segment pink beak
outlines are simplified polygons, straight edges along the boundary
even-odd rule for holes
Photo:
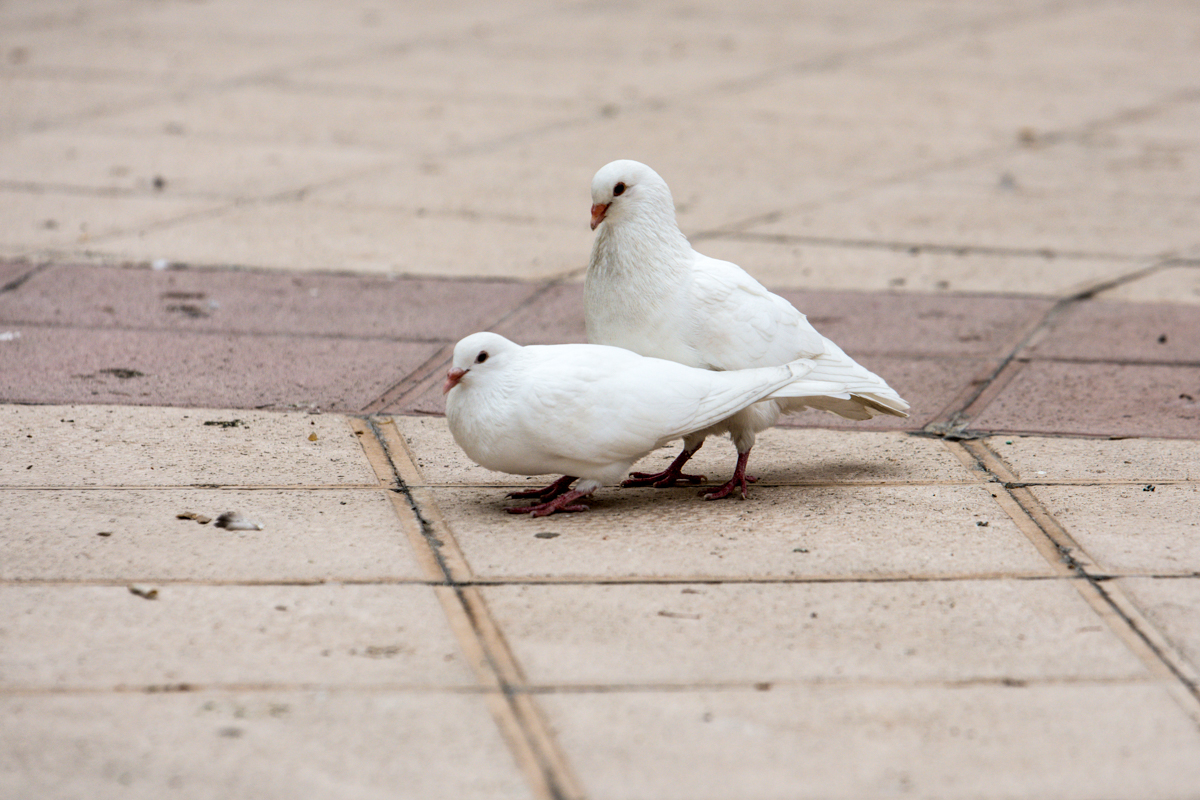
[[[600,223],[604,221],[606,213],[608,208],[608,204],[595,204],[591,206],[591,229],[594,230]]]
[[[445,394],[455,387],[468,371],[454,366],[447,374],[447,378],[443,386],[443,393]]]

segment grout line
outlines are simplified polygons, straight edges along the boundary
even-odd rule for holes
[[[1101,573],[1097,563],[1042,504],[1029,488],[1016,485],[1016,476],[1006,462],[983,441],[947,442],[947,446],[963,448],[997,481],[996,499],[1052,566],[1064,577],[1073,576],[1079,579],[1070,581],[1083,598],[1154,676],[1173,679],[1172,695],[1196,725],[1200,727],[1200,673],[1145,616],[1119,586]]]
[[[421,476],[400,432],[392,420],[369,419],[351,423],[370,431],[372,440],[368,452],[382,485],[396,486],[387,490],[397,501],[397,510],[418,523],[409,538],[422,564],[441,578],[441,585],[434,587],[452,629],[478,680],[484,687],[498,689],[498,693],[488,695],[488,707],[517,764],[536,796],[548,800],[566,800],[585,797],[553,735],[552,729],[528,693],[518,693],[514,687],[524,684],[523,672],[486,604],[480,586],[473,585],[470,567],[442,516],[429,489],[410,488],[405,480]],[[406,501],[401,510],[399,497]]]

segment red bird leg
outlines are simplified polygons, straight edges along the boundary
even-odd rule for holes
[[[576,480],[576,476],[563,476],[548,486],[538,489],[523,491],[515,491],[508,494],[507,497],[520,499],[525,498],[548,500],[558,497],[568,491],[570,484]]]
[[[681,471],[683,466],[700,448],[702,443],[692,450],[685,448],[665,471],[658,473],[643,473],[639,472],[631,473],[628,479],[622,482],[621,487],[652,486],[656,488],[666,488],[674,486],[681,480],[691,484],[703,483],[706,479],[705,475],[686,474]]]
[[[747,498],[747,483],[757,482],[757,478],[745,474],[750,451],[748,450],[743,453],[739,453],[734,474],[729,481],[714,491],[706,493],[702,491],[700,494],[707,500],[721,499],[730,495],[736,489],[740,490],[740,495],[743,500]]]
[[[559,511],[564,512],[582,512],[588,510],[589,506],[574,502],[590,495],[595,490],[587,491],[571,490],[547,502],[530,506],[518,507],[510,507],[505,510],[511,514],[527,513],[534,517],[542,517]]]

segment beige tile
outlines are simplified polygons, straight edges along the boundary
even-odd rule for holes
[[[433,496],[477,577],[484,579],[553,578],[618,580],[625,578],[743,579],[992,575],[1049,575],[1051,570],[983,486],[773,487],[752,487],[749,501],[704,502],[694,489],[602,489],[591,499],[588,513],[533,519],[503,512],[522,501],[504,500],[504,489],[437,489]]]
[[[1079,481],[1093,483],[1118,482],[1148,482],[1177,480],[1200,480],[1200,442],[1180,440],[1130,439],[1087,439],[1047,438],[1031,436],[999,436],[987,438],[987,445],[999,454],[1010,466],[1018,480],[1032,482]]]
[[[1120,585],[1127,590],[1144,614],[1191,663],[1194,668],[1200,668],[1200,630],[1195,623],[1200,610],[1200,582],[1194,573],[1191,577],[1176,579],[1130,578],[1120,579]]]
[[[1200,734],[1164,689],[1158,685],[1085,683],[1020,687],[983,686],[910,688],[841,686],[773,687],[769,691],[555,694],[540,698],[574,767],[593,797],[611,800],[648,797],[685,800],[725,798],[870,798],[903,795],[950,798],[1025,797],[1142,799],[1188,797],[1200,780]]]
[[[0,542],[0,580],[112,580],[123,581],[174,580],[274,582],[403,579],[417,580],[423,577],[408,546],[404,528],[390,499],[380,490],[337,490],[319,491],[186,489],[182,490],[28,490],[0,489],[0,514],[9,532]],[[264,524],[263,531],[231,531],[176,518],[179,513],[200,513],[212,520],[232,509]]]
[[[0,188],[0,202],[5,210],[0,216],[0,237],[10,246],[27,249],[40,248],[66,248],[91,249],[97,240],[172,220],[178,220],[219,206],[222,200],[139,196],[113,197],[91,197],[55,192],[30,192]]]
[[[1035,495],[1097,563],[1099,569],[1121,573],[1138,572],[1157,574],[1200,574],[1200,519],[1196,512],[1200,497],[1200,484],[1158,484],[1152,492],[1141,486],[1038,486],[1033,489]]]
[[[72,797],[145,799],[172,797],[248,797],[281,800],[314,795],[332,799],[393,798],[400,786],[404,797],[419,800],[451,797],[490,800],[531,797],[480,696],[441,693],[303,692],[56,694],[8,695],[0,698],[0,793],[7,797]]]
[[[1177,303],[1193,305],[1200,305],[1200,266],[1179,266],[1166,268],[1134,281],[1124,283],[1098,295],[1097,299],[1106,301],[1127,302]]]
[[[0,440],[0,485],[21,487],[42,486],[187,486],[205,485],[298,486],[378,485],[378,481],[346,419],[340,416],[249,411],[103,406],[0,406],[0,419],[10,435]],[[206,425],[206,421],[229,423],[240,420],[236,426]]]
[[[137,192],[161,197],[202,196],[233,199],[257,198],[289,190],[295,190],[368,169],[381,160],[379,154],[348,147],[315,147],[222,143],[171,134],[125,135],[90,133],[86,127],[74,127],[68,131],[56,130],[0,141],[0,180],[51,186],[85,187]],[[160,191],[154,189],[155,178],[162,178],[166,183]],[[101,205],[113,200],[96,196],[91,202]]]
[[[695,243],[696,248],[707,255],[736,262],[763,283],[774,288],[886,291],[1007,293],[1058,296],[1069,295],[1130,272],[1143,265],[1139,261],[1086,258],[1049,258],[1039,255],[933,252],[914,245],[911,249],[873,246],[869,242],[826,245],[748,240],[736,238],[706,238]]]
[[[487,587],[483,593],[532,685],[606,685],[742,683],[831,679],[938,680],[1124,679],[1147,676],[1147,670],[1091,609],[1066,580],[961,581],[740,584],[530,585]]]
[[[418,210],[404,212],[383,208],[352,208],[308,201],[284,202],[236,208],[224,214],[108,240],[89,249],[94,252],[135,260],[166,258],[174,262],[210,264],[235,264],[277,269],[354,271],[362,273],[456,277],[511,277],[525,279],[545,279],[586,267],[589,245],[588,230],[461,214],[426,214]]]
[[[80,118],[102,114],[151,101],[157,96],[155,90],[142,81],[113,79],[107,80],[75,80],[54,75],[28,76],[0,70],[0,135],[8,136],[42,128],[48,125],[63,124]],[[5,52],[12,52],[7,46]]]
[[[968,471],[941,441],[894,432],[862,432],[777,428],[761,433],[752,454],[751,472],[759,477],[762,486],[803,483],[905,483],[910,482],[965,483],[979,481],[980,474]],[[454,441],[444,417],[400,416],[392,417],[410,449],[427,485],[484,486],[523,486],[548,482],[553,478],[528,478],[489,471],[473,463]],[[710,481],[728,478],[737,454],[727,439],[710,438],[686,469],[691,472],[709,473]],[[640,471],[664,469],[679,452],[681,444],[677,441],[649,455],[634,467]]]
[[[11,616],[3,631],[4,646],[0,652],[0,681],[6,689],[136,687],[174,685],[370,685],[459,686],[472,684],[473,677],[446,623],[440,604],[431,587],[415,585],[215,586],[177,584],[144,587],[158,590],[155,600],[137,596],[125,586],[0,585],[0,598]]]

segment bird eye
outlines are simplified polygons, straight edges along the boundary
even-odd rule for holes
[[[481,351],[475,359],[475,363],[483,363],[488,359],[489,355],[486,351]]]
[[[613,189],[613,193],[614,197],[622,194],[627,188],[624,182],[618,182]]]

